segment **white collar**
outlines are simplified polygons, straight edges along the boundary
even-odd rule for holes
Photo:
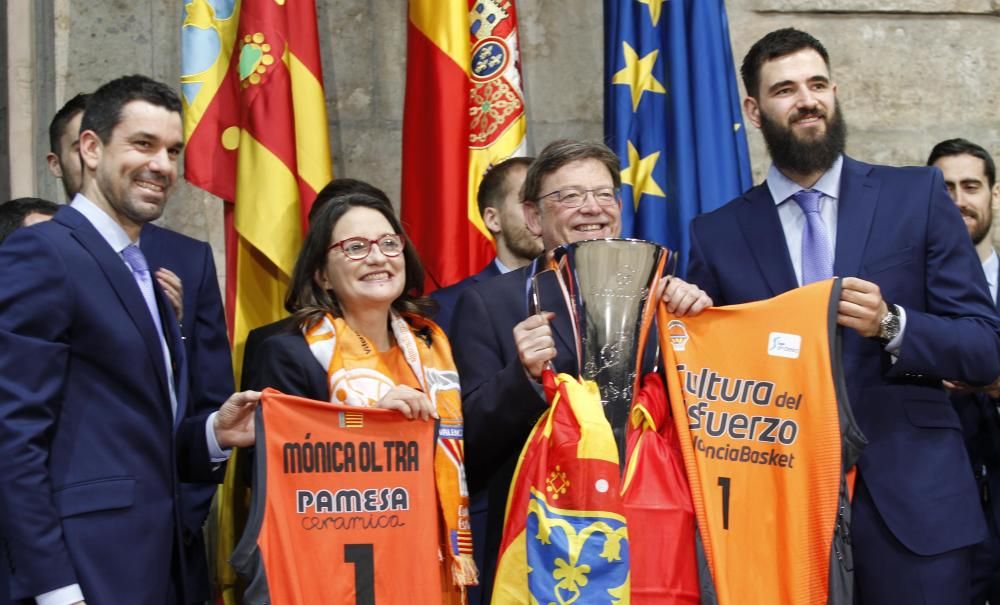
[[[112,248],[119,255],[127,246],[137,242],[133,242],[119,223],[114,220],[111,216],[88,199],[81,193],[77,193],[70,204],[70,206],[81,213],[94,227],[102,237]]]

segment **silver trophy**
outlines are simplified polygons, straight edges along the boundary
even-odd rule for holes
[[[657,300],[651,300],[664,271],[675,255],[666,248],[648,241],[629,239],[597,239],[563,245],[554,251],[554,267],[566,305],[570,312],[576,346],[579,375],[582,379],[595,381],[598,386],[606,416],[610,422],[618,448],[620,465],[625,463],[627,425],[634,394],[639,385],[640,373],[648,334],[655,316]]]

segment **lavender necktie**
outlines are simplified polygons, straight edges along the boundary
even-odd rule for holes
[[[829,235],[820,213],[820,204],[823,194],[817,190],[801,190],[793,195],[792,199],[798,204],[805,214],[806,218],[806,224],[803,232],[801,248],[802,285],[831,278],[833,274],[833,261]]]
[[[155,326],[165,361],[172,409],[176,415],[176,397],[173,382],[173,374],[169,349],[166,342],[147,261],[139,247],[134,244],[129,244],[122,252],[122,257],[131,269],[135,280],[142,294]]]

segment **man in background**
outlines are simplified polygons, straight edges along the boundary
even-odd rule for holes
[[[158,282],[174,308],[179,321],[189,364],[191,402],[196,409],[211,409],[234,391],[233,370],[225,319],[211,245],[149,222],[142,226],[139,244]],[[188,603],[204,603],[211,595],[203,527],[215,490],[213,485],[184,483],[181,487],[184,526],[182,546],[190,564],[186,567],[189,577],[185,585],[188,591]],[[82,162],[79,150],[80,127],[90,95],[80,92],[55,113],[49,127],[50,151],[46,157],[51,173],[61,181],[68,200],[72,200],[81,188]]]
[[[54,115],[49,126],[50,152],[45,156],[49,169],[55,178],[61,180],[66,196],[67,204],[80,189],[82,177],[82,165],[79,153],[79,139],[80,125],[89,95],[81,92],[69,100]]]
[[[965,385],[948,383],[953,390],[951,400],[961,420],[967,448],[978,487],[988,530],[987,539],[973,547],[972,588],[972,604],[980,605],[986,602],[1000,603],[1000,417],[996,408],[1000,400],[1000,379],[988,387],[975,389]],[[996,181],[996,167],[993,159],[983,147],[963,139],[951,139],[938,143],[932,150],[926,164],[939,168],[942,172],[947,190],[961,213],[982,266],[992,300],[1000,306],[998,295],[998,279],[1000,275],[1000,261],[992,243],[992,217],[1000,202],[1000,185]]]
[[[31,197],[14,199],[0,205],[0,244],[16,229],[32,225],[50,219],[55,214],[59,207],[58,205],[49,201]]]
[[[480,272],[450,286],[436,290],[429,296],[440,305],[433,319],[448,334],[451,328],[451,317],[460,294],[468,288],[478,283],[527,265],[542,252],[541,238],[528,230],[525,224],[521,191],[528,168],[534,159],[530,157],[514,157],[503,161],[490,169],[481,181],[477,194],[478,208],[484,224],[493,236],[497,254]],[[473,555],[478,568],[483,569],[485,553],[485,537],[488,525],[488,492],[484,489],[470,495],[470,515],[473,532]],[[468,590],[470,605],[479,605],[483,594],[479,585]]]
[[[459,295],[467,288],[479,282],[527,265],[542,252],[541,238],[531,232],[526,228],[522,202],[521,191],[528,168],[534,159],[530,157],[514,157],[503,161],[490,169],[483,178],[477,193],[478,208],[484,224],[494,239],[497,255],[480,272],[450,286],[434,291],[430,297],[438,303],[439,308],[433,319],[446,333],[450,333],[451,317]]]

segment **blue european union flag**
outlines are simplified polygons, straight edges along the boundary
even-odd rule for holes
[[[752,186],[749,156],[723,0],[605,0],[605,135],[608,143],[622,162],[622,231],[624,237],[635,237],[661,243],[680,253],[678,270],[683,273],[689,245],[689,223],[695,215],[718,208]]]

